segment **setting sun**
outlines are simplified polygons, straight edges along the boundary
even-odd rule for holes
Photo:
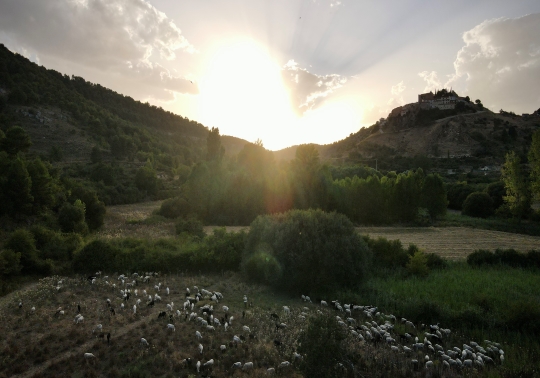
[[[245,40],[219,46],[214,53],[210,55],[199,85],[201,93],[200,112],[204,118],[202,122],[206,125],[220,127],[222,133],[230,135],[241,135],[250,142],[260,138],[268,145],[274,145],[272,135],[279,139],[281,135],[275,135],[275,131],[285,122],[290,122],[294,116],[289,104],[287,91],[282,83],[280,66],[274,62],[266,52],[253,41]]]

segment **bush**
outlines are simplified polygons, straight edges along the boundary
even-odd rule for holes
[[[467,196],[463,204],[462,214],[474,217],[486,218],[494,214],[493,204],[493,200],[487,193],[483,192],[473,192]]]
[[[172,219],[180,217],[185,217],[189,215],[191,211],[191,207],[185,199],[180,197],[176,197],[164,201],[161,206],[157,213],[159,215]]]
[[[472,253],[467,256],[467,263],[472,266],[493,265],[495,262],[495,257],[493,253],[488,250],[487,250],[479,249],[481,250],[476,250]]]
[[[530,266],[538,268],[540,268],[540,251],[532,250],[526,254],[527,260],[527,265]]]
[[[0,251],[0,277],[7,277],[19,274],[23,266],[20,264],[21,252],[15,252],[9,249],[5,249]]]
[[[40,273],[40,263],[33,235],[27,229],[18,229],[11,234],[5,244],[3,248],[11,250],[16,253],[20,253],[20,262],[22,266],[22,273]]]
[[[364,235],[364,238],[373,254],[373,265],[375,266],[389,268],[404,267],[409,260],[409,256],[408,252],[404,250],[400,240],[390,240],[380,237],[376,239],[372,239]],[[413,255],[417,248],[411,245],[408,250],[415,251],[409,254]]]
[[[298,352],[304,356],[300,368],[305,377],[322,378],[343,376],[343,371],[341,371],[338,365],[346,356],[346,349],[343,343],[347,336],[343,328],[337,323],[337,319],[332,316],[325,316],[321,315],[311,319],[305,331],[300,335],[299,342]]]
[[[425,253],[427,260],[427,265],[429,269],[441,269],[446,268],[447,264],[446,260],[434,253],[427,253],[426,255]]]
[[[413,256],[409,256],[409,261],[406,266],[407,270],[410,274],[419,276],[424,277],[429,274],[429,269],[427,264],[428,260],[425,254],[421,251],[417,251]]]
[[[181,218],[177,221],[175,226],[176,234],[179,235],[183,233],[197,237],[201,239],[206,235],[204,231],[202,222],[194,218],[191,217],[186,219]]]
[[[248,280],[255,282],[259,281],[270,284],[276,284],[276,281],[281,277],[282,269],[276,258],[270,253],[261,251],[253,254],[244,262],[244,270]]]
[[[58,221],[63,232],[75,232],[85,234],[88,232],[88,228],[85,222],[85,210],[84,206],[80,200],[77,200],[75,204],[73,205],[68,202],[63,204],[59,211]]]
[[[242,268],[246,276],[254,277],[256,273],[246,271],[249,267],[257,264],[246,265],[252,256],[263,252],[273,256],[281,267],[281,276],[274,281],[274,286],[295,294],[310,294],[326,292],[334,288],[358,287],[366,278],[370,254],[369,248],[356,232],[353,225],[348,218],[341,214],[324,212],[320,210],[294,210],[283,214],[260,216],[251,224],[249,234],[247,235],[245,252],[242,261]],[[262,275],[259,280],[264,282]]]
[[[74,255],[73,264],[73,269],[79,273],[93,273],[100,270],[112,270],[116,255],[119,253],[118,249],[114,247],[110,244],[104,241],[98,240],[94,240],[85,246],[84,248]]]
[[[240,267],[244,246],[245,232],[231,233],[227,233],[225,228],[214,229],[213,234],[205,238],[199,245],[190,258],[192,269],[211,271],[217,272],[225,270],[230,270],[237,271]]]

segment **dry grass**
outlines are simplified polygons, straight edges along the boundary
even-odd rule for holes
[[[138,284],[139,295],[131,298],[126,309],[121,311],[120,287],[111,287],[112,282],[121,285],[113,276],[109,278],[110,285],[100,278],[94,286],[82,278],[48,277],[24,291],[20,291],[0,304],[0,322],[3,336],[0,346],[0,377],[47,377],[70,376],[90,377],[143,376],[178,376],[182,377],[211,376],[217,378],[235,376],[264,377],[268,367],[276,367],[283,361],[293,361],[293,353],[297,347],[296,340],[306,324],[298,315],[304,311],[308,318],[320,310],[334,316],[334,310],[277,295],[265,287],[244,284],[235,274],[209,276],[165,276],[157,278],[149,284]],[[186,320],[183,310],[181,316],[174,315],[175,333],[166,329],[170,319],[158,319],[158,312],[166,310],[166,303],[174,302],[174,307],[181,310],[185,288],[194,286],[219,291],[225,296],[221,304],[214,306],[214,316],[220,318],[224,315],[222,305],[227,305],[234,320],[226,332],[222,326],[216,326],[216,331],[208,331],[192,321]],[[345,346],[357,362],[358,371],[373,377],[388,374],[399,376],[422,376],[422,372],[411,371],[410,358],[424,358],[423,351],[411,356],[391,351],[386,343],[374,344],[361,342],[350,334]],[[143,289],[154,294],[154,285],[159,281],[172,290],[168,297],[161,289],[162,302],[157,302],[154,308],[146,307],[143,302],[134,316],[131,309],[137,298],[141,298]],[[254,362],[254,370],[249,373],[231,370],[232,363],[238,362]],[[197,361],[205,362],[214,358],[214,368],[197,374],[195,365]],[[103,324],[103,333],[111,332],[110,345],[91,330],[98,324]],[[280,377],[302,377],[295,363],[291,368],[281,371]],[[287,325],[286,329],[276,330],[270,312],[276,312]],[[85,321],[79,325],[73,322],[79,302]],[[195,330],[200,330],[204,337],[200,342],[204,348],[202,355],[197,349],[199,342],[195,336]],[[106,305],[106,298],[111,299],[117,315],[111,316]],[[232,343],[233,335],[244,336],[246,341],[236,346]],[[194,311],[201,316],[199,308],[211,302],[206,299],[197,303]],[[366,320],[360,311],[354,315],[359,325]],[[87,362],[83,356],[88,351],[97,357]],[[287,304],[291,309],[291,315],[285,315],[281,308]],[[59,305],[65,310],[65,315],[54,315]],[[141,336],[148,340],[149,347],[142,347],[140,343]],[[249,299],[249,306],[245,308],[242,298],[245,293]],[[280,348],[273,345],[276,338],[284,344]],[[193,359],[190,366],[181,361],[188,358]],[[58,292],[55,287],[59,280],[63,281]],[[21,298],[24,304],[22,310],[17,307]],[[250,328],[249,333],[242,330],[244,324]],[[220,351],[220,345],[226,345],[226,352]],[[446,342],[457,343],[452,338]],[[34,313],[30,310],[33,305],[36,309]]]
[[[496,231],[458,227],[358,227],[357,230],[362,234],[368,234],[371,238],[383,237],[390,240],[399,239],[405,247],[411,243],[425,250],[453,260],[462,259],[477,249],[482,249],[513,248],[522,252],[540,248],[540,237]],[[125,237],[154,238],[175,236],[174,221],[165,220],[159,221],[153,224],[133,222],[144,220],[151,216],[153,211],[159,208],[161,201],[143,203],[127,205],[112,206],[108,207],[104,228],[99,232],[98,236],[109,238]],[[236,232],[250,229],[246,227],[234,226],[225,228],[230,232]],[[211,233],[217,226],[207,226],[203,228],[207,234]]]
[[[540,237],[509,233],[505,232],[476,229],[472,229],[463,227],[445,227],[441,228],[433,227],[424,228],[406,227],[360,227],[356,229],[362,234],[367,234],[372,238],[383,237],[390,240],[399,239],[405,247],[412,243],[425,250],[426,252],[435,253],[445,258],[456,260],[465,258],[476,249],[485,249],[494,250],[498,248],[513,248],[519,251],[524,252],[534,249],[538,249],[540,245]]]

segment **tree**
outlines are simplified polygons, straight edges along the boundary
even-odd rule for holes
[[[212,127],[208,134],[207,139],[207,160],[210,161],[215,160],[220,161],[222,158],[225,152],[224,148],[221,144],[219,128]]]
[[[473,192],[464,200],[463,206],[462,213],[469,216],[474,217],[486,218],[493,215],[494,209],[493,201],[491,197],[487,193],[483,192]]]
[[[154,195],[157,193],[158,187],[159,182],[157,177],[156,172],[153,168],[151,163],[147,162],[145,166],[140,168],[137,172],[135,178],[135,184],[137,188],[141,191],[145,191],[147,194]]]
[[[49,173],[49,171],[44,163],[38,158],[28,162],[27,169],[31,179],[31,194],[33,198],[33,202],[34,210],[36,213],[42,210],[52,207],[55,202],[55,195],[56,189],[52,178]]]
[[[493,207],[495,210],[497,209],[504,204],[504,200],[503,198],[506,193],[504,181],[498,181],[496,182],[490,183],[486,189],[486,193],[490,196],[493,201]]]
[[[95,191],[85,188],[81,186],[77,186],[71,190],[71,195],[73,199],[80,199],[84,203],[85,213],[85,221],[87,224],[89,229],[92,231],[99,229],[104,223],[104,217],[106,212],[106,208],[104,203],[100,201]]]
[[[33,273],[39,270],[39,260],[34,237],[27,229],[18,229],[11,234],[3,247],[16,253],[20,253],[20,261],[23,273]]]
[[[421,251],[416,251],[413,255],[409,256],[409,261],[406,265],[407,271],[411,274],[423,277],[427,276],[429,273],[428,260],[426,255]]]
[[[528,157],[531,170],[530,174],[531,182],[531,192],[535,199],[540,201],[540,130],[537,130],[533,135],[532,142],[529,150]]]
[[[506,154],[506,159],[501,171],[506,190],[506,195],[503,197],[505,202],[514,216],[520,219],[527,214],[530,209],[531,203],[531,199],[529,183],[525,174],[521,166],[521,161],[518,155],[513,151]]]
[[[101,150],[98,146],[94,146],[91,151],[91,156],[90,156],[92,164],[100,163],[102,160],[102,154]]]
[[[19,126],[13,126],[6,131],[5,138],[1,140],[0,149],[6,151],[10,155],[15,155],[20,152],[25,152],[29,149],[32,144],[29,136],[24,129]]]
[[[87,226],[85,222],[85,211],[84,204],[78,199],[73,205],[68,202],[64,203],[60,209],[58,217],[58,221],[63,232],[75,232],[85,234],[88,230]]]
[[[0,205],[7,214],[13,217],[19,214],[30,214],[32,209],[32,203],[34,199],[31,193],[32,182],[26,166],[26,161],[19,156],[15,158],[10,160],[6,167],[6,171],[3,175],[2,173],[3,179],[0,183],[2,184],[1,190],[2,202]]]
[[[446,191],[441,177],[436,174],[429,174],[424,179],[422,187],[421,206],[427,209],[431,218],[434,219],[438,216],[445,215],[448,204]]]
[[[20,264],[21,252],[15,252],[9,249],[5,249],[0,251],[0,277],[5,276],[10,276],[18,274],[22,270],[22,265]]]

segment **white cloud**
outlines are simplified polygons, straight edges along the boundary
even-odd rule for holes
[[[290,60],[282,69],[282,78],[290,94],[293,107],[298,114],[302,114],[309,110],[317,107],[337,89],[343,86],[347,80],[345,77],[336,74],[318,75],[311,73],[306,68],[300,68],[294,60]]]
[[[391,92],[392,94],[398,96],[396,95],[400,95],[405,89],[406,88],[403,81],[401,81],[401,82],[393,86],[392,85]]]
[[[430,71],[423,71],[418,74],[426,83],[426,85],[424,89],[424,92],[435,91],[442,88],[442,84],[438,77],[437,72],[433,71],[429,72]]]
[[[196,87],[184,78],[173,76],[160,62],[177,59],[178,53],[192,54],[196,51],[172,20],[145,0],[4,0],[0,6],[0,31],[7,41],[12,41],[15,48],[29,51],[28,55],[35,54],[45,62],[47,58],[69,62],[76,65],[103,72],[113,72],[130,80],[136,79],[141,81],[144,86],[155,87],[154,91],[162,90],[197,93]]]
[[[459,86],[458,91],[464,91],[473,98],[480,98],[485,105],[493,110],[497,111],[504,106],[509,110],[520,112],[530,112],[538,107],[540,100],[540,92],[537,85],[530,84],[540,82],[540,14],[531,14],[517,18],[499,18],[485,21],[463,34],[463,40],[465,44],[458,53],[454,64],[455,72],[446,85]]]

